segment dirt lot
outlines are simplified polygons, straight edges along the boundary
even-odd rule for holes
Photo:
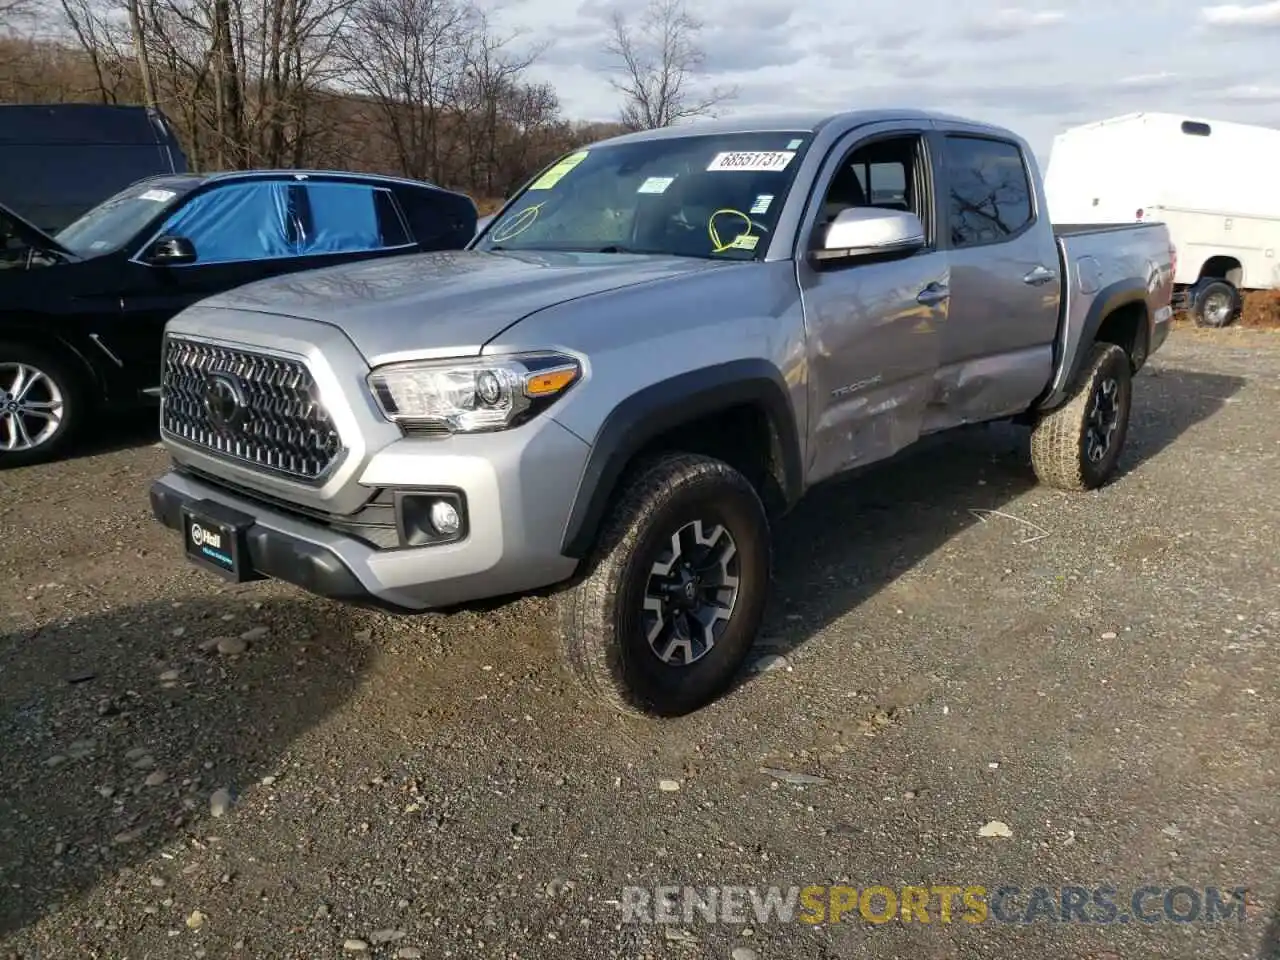
[[[1280,525],[1273,486],[1280,471],[1280,335],[1179,331],[1141,378],[1123,477],[1099,494],[1072,497],[1033,486],[1020,432],[978,428],[858,480],[818,492],[779,532],[776,600],[760,649],[773,669],[750,677],[723,703],[677,723],[623,721],[582,699],[556,661],[545,600],[526,600],[497,610],[401,620],[343,609],[275,585],[228,588],[178,561],[178,543],[149,519],[145,486],[166,464],[145,423],[121,447],[0,477],[0,867],[0,957],[187,958],[451,957],[524,958],[1122,957],[1279,958],[1279,723]],[[627,884],[736,884],[1115,885],[1249,887],[1246,920],[1154,924],[863,922],[855,909],[841,923],[623,924],[615,903]],[[1012,837],[978,836],[992,819],[1008,824]]]

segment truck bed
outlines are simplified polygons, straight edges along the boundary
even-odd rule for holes
[[[1158,221],[1135,221],[1127,223],[1095,223],[1053,224],[1054,235],[1060,237],[1069,237],[1087,234],[1098,234],[1123,231],[1142,228],[1150,228],[1162,226]]]
[[[1162,331],[1167,330],[1168,306],[1172,284],[1170,263],[1172,252],[1167,227],[1159,221],[1129,223],[1053,224],[1058,251],[1062,291],[1060,329],[1051,396],[1060,396],[1069,386],[1070,368],[1063,360],[1078,355],[1085,338],[1094,335],[1089,323],[1097,300],[1106,303],[1118,278],[1146,280],[1148,287],[1147,298],[1159,315],[1150,318]],[[1159,341],[1144,340],[1140,349],[1134,354],[1135,370],[1141,368],[1150,352],[1159,347]],[[1167,273],[1156,273],[1158,265],[1166,265]]]

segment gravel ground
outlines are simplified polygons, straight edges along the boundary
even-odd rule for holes
[[[764,666],[721,703],[680,722],[648,723],[619,718],[583,699],[558,665],[544,598],[498,608],[401,620],[329,604],[276,584],[228,587],[179,561],[179,544],[149,519],[145,486],[166,464],[145,423],[120,443],[65,463],[0,474],[0,865],[0,957],[188,958],[457,957],[654,958],[1279,957],[1280,817],[1276,760],[1280,523],[1270,488],[1280,466],[1280,335],[1178,331],[1136,383],[1137,407],[1121,479],[1099,493],[1072,497],[1033,485],[1022,432],[978,428],[850,482],[816,492],[779,532],[776,598],[760,647]],[[623,923],[616,905],[625,885],[738,884],[1115,885],[1248,886],[1245,921],[1139,924],[866,923],[853,911],[840,923]],[[1012,836],[979,836],[996,819]]]

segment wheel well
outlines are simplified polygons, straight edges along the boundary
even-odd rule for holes
[[[755,487],[770,515],[776,515],[788,508],[787,481],[783,464],[780,436],[763,407],[748,403],[733,406],[684,422],[652,439],[637,452],[630,463],[635,464],[659,454],[675,451],[705,455],[724,461],[737,470]]]
[[[1242,286],[1243,278],[1243,270],[1241,262],[1237,258],[1226,256],[1214,256],[1205,261],[1200,272],[1200,279],[1210,278],[1226,280],[1238,289]]]
[[[85,388],[101,393],[104,389],[103,383],[95,370],[82,354],[57,336],[41,331],[25,327],[9,331],[0,332],[0,341],[28,347],[46,353],[52,358],[65,364],[69,373],[78,378]]]
[[[1131,364],[1140,365],[1145,358],[1147,328],[1147,309],[1145,303],[1139,301],[1126,304],[1118,308],[1104,318],[1095,337],[1095,342],[1113,343],[1123,349],[1130,358]]]

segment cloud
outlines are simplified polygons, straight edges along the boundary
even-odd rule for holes
[[[773,0],[748,0],[742,3],[712,8],[717,11],[703,20],[704,26],[698,41],[706,55],[704,67],[709,72],[734,72],[772,66],[787,66],[799,63],[806,53],[794,44],[799,31],[790,29],[791,9]]]
[[[1223,90],[1218,96],[1223,100],[1238,103],[1249,103],[1274,104],[1280,101],[1280,86],[1236,85]]]
[[[1019,8],[1004,8],[991,11],[988,15],[975,17],[959,32],[967,39],[986,41],[1013,38],[1027,33],[1063,23],[1067,19],[1064,12],[1053,10],[1031,10]]]
[[[709,13],[690,8],[702,25],[696,41],[705,58],[700,72],[704,74],[728,73],[798,63],[805,54],[791,43],[797,32],[789,29],[790,10],[772,0],[741,0],[730,8],[720,7]],[[620,13],[636,37],[640,36],[641,9],[626,0],[585,0],[577,9],[579,18],[574,22],[557,26],[549,37],[554,42],[543,59],[545,63],[557,65],[578,65],[606,73],[617,67],[616,58],[606,50],[613,37],[613,16]]]
[[[787,111],[832,111],[883,106],[936,108],[1008,126],[1029,139],[1038,155],[1046,154],[1055,134],[1066,126],[1138,111],[1186,113],[1209,120],[1272,124],[1280,120],[1280,91],[1276,89],[1274,24],[1280,27],[1280,0],[1242,0],[1227,6],[1216,0],[1044,0],[1041,8],[1031,0],[913,0],[909,7],[903,3],[850,4],[847,0],[737,0],[732,4],[697,4],[688,0],[690,10],[706,24],[700,40],[709,75],[698,79],[698,88],[737,85],[741,95],[721,112],[740,115]],[[610,63],[604,49],[609,14],[618,8],[635,21],[647,0],[483,0],[494,4],[504,25],[528,27],[534,38],[556,39],[556,45],[530,75],[555,85],[568,117],[606,120],[618,115],[619,97],[608,82]],[[1187,43],[1189,28],[1212,33],[1212,42]]]
[[[1179,75],[1168,71],[1131,75],[1120,78],[1117,82],[1118,86],[1131,90],[1141,90],[1145,91],[1164,90],[1176,85],[1179,81]]]
[[[1201,20],[1211,26],[1223,28],[1255,28],[1280,29],[1280,0],[1250,5],[1228,4],[1205,7],[1201,8]]]

